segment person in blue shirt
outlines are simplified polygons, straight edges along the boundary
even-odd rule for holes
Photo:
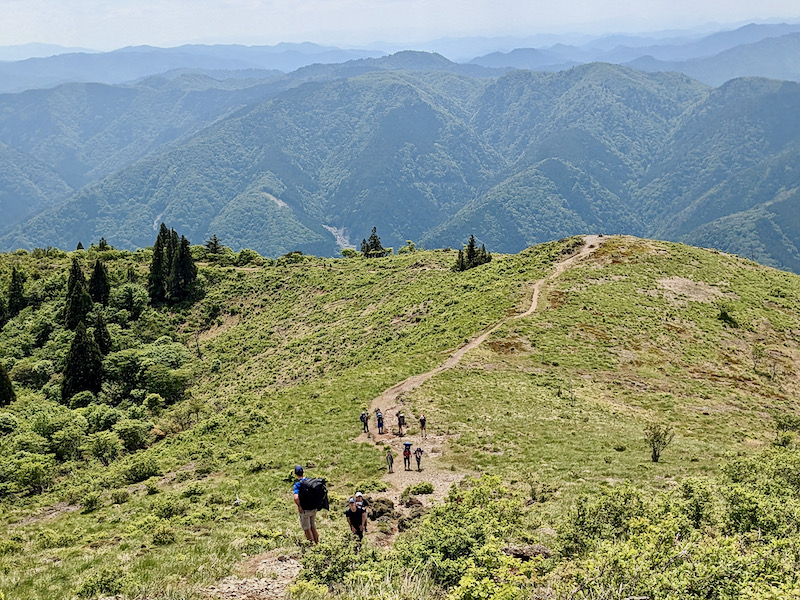
[[[300,504],[299,495],[301,482],[305,479],[303,467],[298,464],[294,469],[296,480],[293,486],[294,502],[296,503],[299,513],[300,523],[307,539],[313,544],[319,544],[319,536],[316,527],[315,519],[317,510],[304,510]]]

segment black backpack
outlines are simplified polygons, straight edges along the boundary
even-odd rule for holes
[[[329,509],[328,494],[325,479],[319,478],[308,478],[301,481],[298,494],[300,506],[304,510]]]

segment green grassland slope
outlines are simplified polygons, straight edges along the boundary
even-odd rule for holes
[[[272,261],[245,253],[222,260],[195,248],[200,266],[195,297],[171,308],[148,306],[145,283],[152,250],[13,253],[0,256],[0,288],[5,293],[12,265],[25,274],[28,305],[0,331],[0,359],[12,378],[17,400],[0,409],[0,590],[7,598],[65,598],[120,594],[127,598],[214,598],[208,588],[271,552],[297,557],[301,537],[290,492],[292,465],[304,464],[309,474],[328,478],[333,510],[318,519],[323,545],[303,551],[301,582],[291,590],[295,598],[399,598],[413,588],[417,597],[490,598],[721,598],[794,597],[800,509],[796,500],[800,472],[792,435],[800,369],[800,278],[730,255],[677,244],[608,236],[557,277],[547,280],[532,315],[514,319],[530,307],[532,287],[584,244],[582,237],[543,244],[465,272],[452,272],[455,251],[411,252],[379,259],[326,259],[294,254]],[[383,391],[408,377],[430,371],[476,335],[498,324],[496,331],[457,364],[404,395],[409,414],[425,413],[436,442],[421,477],[447,472],[466,482],[399,535],[392,516],[376,526],[360,553],[355,553],[339,511],[356,486],[379,497],[386,486],[382,446],[358,441],[358,415]],[[70,258],[77,258],[87,273],[98,257],[107,262],[113,289],[105,314],[113,344],[104,364],[106,379],[102,393],[63,405],[57,390],[72,333],[60,324]],[[656,464],[642,434],[651,423],[667,423],[676,435]],[[96,441],[110,434],[123,443],[115,457],[97,451]],[[525,562],[500,550],[509,543],[532,550]]]

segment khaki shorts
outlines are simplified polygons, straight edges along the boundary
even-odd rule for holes
[[[301,526],[304,531],[312,529],[316,529],[315,518],[317,511],[316,509],[312,510],[304,510],[299,514],[300,522]]]

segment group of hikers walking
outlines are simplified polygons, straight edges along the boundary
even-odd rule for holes
[[[327,489],[323,479],[309,479],[305,477],[303,466],[297,465],[294,469],[295,481],[293,485],[294,501],[298,507],[300,523],[307,540],[313,544],[319,543],[319,536],[316,526],[316,513],[320,508],[328,509]],[[353,534],[361,540],[367,529],[367,515],[368,503],[364,498],[362,493],[358,491],[348,499],[348,507],[345,516]],[[412,452],[412,442],[406,441],[402,450],[404,470],[412,471],[411,459],[412,453],[416,461],[417,470],[421,472],[421,459],[425,451],[419,446]],[[396,413],[399,437],[403,437],[407,430],[405,415],[402,409]],[[377,408],[376,415],[378,434],[385,435],[385,423],[382,411]],[[385,458],[389,473],[393,473],[394,456],[391,448],[387,448]],[[427,437],[427,419],[423,413],[419,418],[421,439]],[[363,410],[360,417],[364,433],[369,433],[369,412]]]
[[[396,414],[398,426],[398,433],[400,437],[404,436],[407,430],[407,426],[405,418],[405,414],[401,409]],[[376,417],[378,434],[383,435],[385,432],[385,425],[383,413],[379,407],[376,411]],[[360,419],[364,433],[370,433],[369,425],[370,414],[365,410],[360,414]],[[424,438],[427,437],[427,420],[424,414],[421,414],[419,418],[420,430],[420,436]]]
[[[412,470],[411,461],[412,453],[416,461],[417,470],[421,472],[421,461],[424,450],[419,446],[412,452],[412,442],[404,442],[403,455],[404,470],[408,471]],[[405,415],[401,408],[396,414],[398,428],[398,436],[403,437],[407,430]],[[383,414],[380,408],[375,410],[378,432],[379,436],[385,434],[385,423]],[[419,420],[420,428],[420,438],[427,438],[427,420],[424,414],[420,414]],[[364,433],[369,433],[369,424],[370,416],[367,411],[362,411],[360,418],[362,425],[362,429]],[[385,459],[387,464],[388,472],[393,473],[393,467],[394,457],[391,448],[387,448]]]

